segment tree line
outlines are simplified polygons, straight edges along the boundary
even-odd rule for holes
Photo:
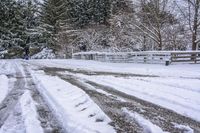
[[[41,2],[37,0],[0,0],[0,50],[5,50],[14,47],[24,47],[28,45],[42,48],[47,47],[52,49],[59,55],[68,54],[75,51],[80,51],[84,45],[86,50],[111,51],[134,51],[138,50],[142,51],[149,50],[183,50],[190,49],[194,50],[198,49],[200,41],[200,0],[184,0],[180,2],[177,0],[172,1],[168,0],[45,0]]]

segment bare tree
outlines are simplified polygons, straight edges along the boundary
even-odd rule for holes
[[[200,38],[198,38],[198,33],[199,35],[198,31],[200,27],[200,0],[187,0],[188,2],[189,17],[188,20],[189,18],[190,29],[192,33],[192,50],[196,50],[197,48],[197,44],[200,43]]]
[[[189,29],[191,33],[192,39],[191,38],[192,44],[192,50],[196,50],[198,49],[198,45],[200,42],[200,0],[183,0],[182,3],[180,3],[176,2],[177,5],[181,12],[183,16],[186,19],[187,23],[188,27],[189,25]],[[184,2],[186,3],[183,3]]]
[[[163,48],[163,35],[165,30],[167,30],[166,27],[171,24],[172,24],[176,21],[172,14],[171,14],[167,8],[168,8],[168,0],[141,0],[140,7],[141,7],[140,11],[137,16],[138,16],[139,19],[138,20],[135,24],[135,25],[144,35],[144,40],[147,37],[151,39],[157,44],[157,48],[158,50],[162,50]]]

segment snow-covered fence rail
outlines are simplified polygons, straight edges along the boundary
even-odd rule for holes
[[[164,63],[169,60],[171,56],[169,52],[153,51],[154,52],[150,51],[148,52],[134,52],[120,53],[122,52],[117,53],[113,53],[97,52],[82,52],[73,54],[73,59],[93,60],[107,62],[113,62],[118,63],[116,62],[123,63]]]
[[[123,63],[163,63],[168,64],[172,62],[195,62],[200,61],[200,51],[143,51],[139,52],[127,52],[125,53],[121,52],[115,53],[97,52],[82,52],[73,54],[73,59],[92,60],[100,61],[105,62],[113,62],[118,63],[116,62]]]

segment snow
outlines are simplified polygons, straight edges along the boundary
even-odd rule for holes
[[[3,50],[5,51],[0,51],[0,54],[4,54],[8,53],[8,50]]]
[[[15,64],[16,60],[0,60],[0,74],[3,75],[11,75],[16,73],[15,67],[13,67]]]
[[[8,53],[8,50],[3,50],[5,51],[0,51],[0,59],[5,57],[3,56]]]
[[[81,82],[86,88],[87,86],[87,89],[89,89],[97,91],[97,92],[105,95],[109,97],[119,101],[122,102],[126,102],[126,100],[120,97],[109,93],[101,89],[96,88],[92,86],[89,84],[85,83],[85,82],[84,78],[80,78],[79,76],[79,80],[77,77],[77,81],[78,79],[80,83]],[[70,75],[70,73],[65,72],[66,75],[66,73]],[[63,74],[63,72],[60,72],[60,74]]]
[[[0,133],[43,133],[43,130],[38,119],[36,108],[36,104],[33,100],[31,96],[31,94],[29,90],[25,91],[14,108],[14,110],[12,110],[9,116],[5,122],[0,129]]]
[[[10,63],[8,63],[4,60],[3,60],[1,61],[0,62],[0,103],[2,102],[8,93],[9,91],[9,80],[7,76],[5,76],[13,72],[13,68],[12,70],[11,67]]]
[[[184,130],[184,133],[194,133],[194,130],[192,129],[188,126],[182,125],[175,123],[173,123],[176,128]]]
[[[71,60],[35,60],[23,61],[23,62],[33,64],[29,66],[35,82],[38,85],[38,89],[58,119],[61,123],[63,127],[65,127],[67,132],[111,132],[115,132],[113,128],[109,124],[111,121],[109,117],[97,106],[83,90],[57,77],[45,75],[44,71],[35,71],[33,65],[37,66],[42,66],[64,68],[78,71],[83,70],[90,72],[93,75],[89,75],[78,73],[64,72],[60,72],[60,74],[65,74],[74,76],[77,79],[89,86],[88,88],[94,89],[98,92],[117,99],[123,102],[124,99],[112,95],[105,91],[93,87],[86,83],[87,80],[107,86],[116,90],[163,107],[178,113],[179,114],[189,117],[197,121],[200,121],[200,77],[200,64],[175,64],[167,67],[163,65],[155,64],[139,64],[113,63],[78,60]],[[34,114],[34,106],[37,106],[31,98],[27,91],[23,97],[26,97],[21,104],[20,101],[16,106],[14,111],[10,115],[0,130],[0,132],[9,133],[15,130],[20,131],[17,133],[23,133],[23,124],[25,124],[27,129],[29,124],[31,130],[35,127],[39,127],[40,123],[37,119],[37,114]],[[10,88],[10,75],[14,74],[18,71],[24,71],[22,66],[22,60],[0,60],[0,102],[5,98]],[[110,73],[106,74],[102,73],[99,75],[95,75],[95,72],[111,72],[121,74],[129,74],[154,75],[158,77],[147,77],[143,76],[139,77],[135,76],[115,76]],[[181,129],[189,133],[193,131],[189,126],[174,124],[175,127]],[[144,121],[139,118],[143,116],[136,116],[139,124]],[[24,122],[24,123],[17,123],[21,118]],[[29,123],[32,119],[38,122]],[[21,112],[22,116],[15,116]],[[103,122],[97,122],[97,120],[103,120]],[[150,125],[149,130],[153,130]],[[30,112],[33,112],[30,116],[30,119],[29,116]],[[12,126],[9,131],[7,128]],[[28,121],[28,125],[24,121]],[[6,127],[8,131],[5,131]]]
[[[178,113],[196,120],[200,121],[200,98],[199,100],[200,94],[200,89],[199,85],[200,83],[199,79],[185,79],[175,78],[145,77],[128,77],[128,78],[109,76],[89,76],[81,74],[73,74],[74,76],[82,78],[91,81],[107,86],[112,87],[112,88],[125,93],[139,98],[172,110]]]
[[[148,133],[168,133],[166,132],[165,132],[159,127],[155,125],[150,121],[146,119],[139,114],[135,112],[132,112],[125,108],[122,109],[124,113],[130,116],[129,119],[131,116],[131,119],[133,119],[143,128],[143,132]]]
[[[30,91],[25,91],[25,92],[20,99],[20,104],[22,111],[22,115],[23,119],[26,129],[26,133],[43,133],[43,130],[40,124],[40,120],[39,122],[38,117],[36,106],[36,104],[32,98],[31,95]]]
[[[32,56],[31,59],[54,59],[56,57],[54,53],[53,54],[53,50],[47,48],[43,48],[45,49],[42,49],[42,51]]]
[[[95,61],[77,60],[70,59],[68,60],[30,60],[29,62],[34,63],[32,64],[37,64],[41,66],[54,67],[75,69],[81,69],[91,71],[102,71],[107,72],[126,73],[140,74],[149,75],[157,75],[163,77],[190,77],[194,78],[195,77],[199,78],[200,76],[200,64],[173,64],[175,65],[166,66],[158,64],[145,64],[125,63],[115,63],[101,62]]]
[[[107,132],[112,133],[110,132],[115,132],[114,129],[107,123],[111,122],[110,118],[96,105],[84,91],[74,86],[69,83],[62,80],[60,78],[46,75],[45,76],[43,72],[32,72],[32,75],[39,88],[40,93],[41,93],[51,107],[54,113],[57,117],[67,132],[74,133],[85,133],[100,132],[104,133]],[[102,120],[102,122],[97,122],[97,120]],[[54,82],[49,82],[49,81],[53,81]]]
[[[26,133],[24,126],[23,120],[21,116],[21,109],[19,104],[18,102],[14,108],[15,109],[11,111],[10,114],[7,119],[1,127],[0,129],[0,133]]]
[[[166,55],[164,54],[179,53],[197,53],[197,52],[199,53],[200,51],[199,50],[193,51],[195,50],[188,50],[186,51],[146,51],[132,52],[114,52],[116,53],[112,52],[114,53],[110,52],[95,52],[97,51],[82,52],[75,53],[72,55],[84,55],[93,54],[108,55],[120,55],[135,54],[162,54]]]
[[[91,76],[80,74],[71,74],[79,78],[92,81],[112,88],[125,93],[161,106],[198,121],[200,121],[200,86],[200,64],[177,64],[169,66],[160,65],[156,64],[137,64],[115,63],[109,63],[92,61],[72,60],[42,60],[38,61],[31,61],[31,63],[44,66],[65,68],[77,70],[85,70],[95,74],[96,71],[103,72],[110,72],[132,74],[155,75],[159,77],[120,77],[101,75],[103,76]]]
[[[9,80],[8,80],[7,76],[3,75],[0,75],[0,103],[3,101],[7,94],[9,89],[8,84]]]

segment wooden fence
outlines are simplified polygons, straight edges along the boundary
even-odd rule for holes
[[[171,62],[192,62],[196,63],[200,61],[200,51],[194,51],[190,52],[184,51],[186,52],[172,52],[171,55]]]
[[[73,54],[73,59],[92,60],[100,61],[105,62],[124,63],[153,63],[151,64],[160,63],[164,63],[167,65],[174,62],[191,62],[198,63],[196,62],[200,61],[200,51],[141,51],[143,52],[138,52],[120,53],[115,53],[97,52],[82,52]]]

